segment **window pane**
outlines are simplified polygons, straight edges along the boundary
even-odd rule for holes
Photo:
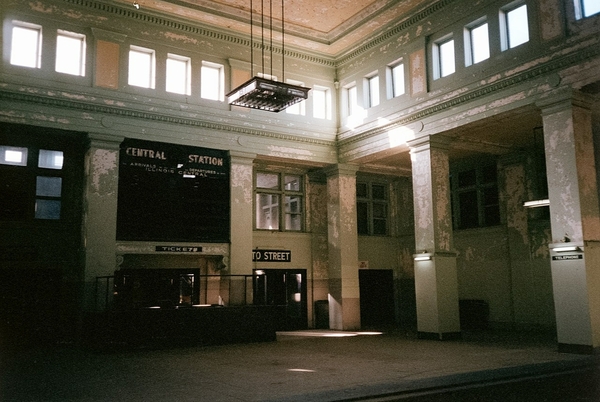
[[[463,192],[459,194],[460,220],[460,229],[471,228],[479,227],[478,209],[477,196],[477,192],[475,191]]]
[[[357,112],[357,105],[358,107],[357,98],[357,90],[356,85],[352,87],[348,88],[347,92],[348,100],[348,115],[352,115]]]
[[[60,30],[57,37],[56,63],[55,68],[57,72],[83,76],[85,75],[84,61],[85,59],[85,36],[76,34],[60,33]]]
[[[595,14],[600,12],[600,1],[596,0],[584,0],[582,1],[583,5],[583,11],[584,17],[588,17]]]
[[[447,76],[455,72],[455,65],[454,44],[454,40],[449,40],[439,45],[440,69],[440,73],[441,77]]]
[[[314,87],[312,91],[313,105],[313,115],[315,118],[319,118],[323,119],[327,118],[326,90],[319,89]]]
[[[460,188],[472,186],[476,185],[476,170],[474,169],[472,170],[460,172],[458,174],[458,187]]]
[[[374,219],[373,224],[373,234],[376,235],[386,235],[387,233],[387,227],[386,220],[382,219]]]
[[[128,81],[129,85],[137,86],[147,88],[154,88],[154,76],[153,78],[154,68],[153,55],[152,51],[148,51],[133,49],[131,49],[129,53],[129,67],[128,74],[129,72]]]
[[[369,235],[368,220],[369,222],[368,215],[368,204],[364,202],[357,202],[357,224],[358,234],[365,235]]]
[[[279,213],[278,196],[269,194],[256,194],[256,225],[257,229],[279,230]]]
[[[379,105],[379,76],[375,76],[368,79],[369,89],[369,103],[371,107],[375,107],[375,106]]]
[[[61,197],[62,182],[62,178],[56,177],[37,176],[36,181],[36,196]]]
[[[492,187],[486,188],[483,190],[484,216],[484,225],[489,226],[496,225],[500,224],[499,201],[499,196],[497,187]]]
[[[284,179],[285,181],[285,190],[290,191],[301,191],[301,177],[297,175],[286,175]]]
[[[27,148],[15,147],[4,146],[0,146],[0,164],[10,165],[25,166],[27,165]]]
[[[405,85],[404,68],[404,64],[399,64],[392,68],[392,74],[393,96],[396,97],[405,94]]]
[[[477,63],[484,60],[488,59],[490,55],[489,48],[488,23],[485,23],[475,28],[471,29],[471,43],[473,63]]]
[[[481,179],[482,183],[496,183],[497,181],[497,169],[495,165],[490,165],[483,168],[482,169],[482,175]]]
[[[213,66],[203,65],[201,69],[201,97],[205,99],[216,100],[221,100],[221,86],[220,84],[221,80],[220,75],[221,69]]]
[[[510,49],[528,41],[529,39],[529,30],[527,12],[527,5],[523,5],[506,13],[508,36],[508,43]]]
[[[257,173],[256,178],[256,185],[258,188],[271,189],[279,189],[279,174],[263,173]]]
[[[61,201],[53,200],[37,199],[35,206],[35,219],[49,219],[53,220],[60,219]]]
[[[38,161],[38,167],[43,168],[56,169],[60,170],[63,166],[64,157],[62,151],[40,150]]]
[[[383,185],[373,184],[372,187],[372,198],[378,200],[384,200],[386,199],[386,195],[385,186]]]
[[[368,196],[368,185],[365,183],[357,183],[356,185],[357,187],[356,188],[357,198],[367,198]]]
[[[297,196],[291,197],[287,196],[285,197],[286,219],[286,230],[294,230],[298,231],[302,229],[302,198]]]
[[[14,26],[12,32],[11,53],[10,64],[27,67],[40,68],[41,47],[40,45],[41,39],[41,28]]]
[[[190,63],[189,59],[170,56],[166,59],[166,91],[185,95],[189,95],[191,90],[190,81],[190,69],[189,67]]]

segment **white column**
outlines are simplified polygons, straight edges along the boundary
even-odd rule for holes
[[[360,308],[358,274],[358,240],[356,216],[356,177],[357,167],[350,165],[336,165],[326,171],[327,177],[327,217],[328,221],[329,283],[329,316],[331,329],[346,330],[355,330],[360,328]]]
[[[83,197],[84,201],[83,222],[82,232],[83,238],[85,266],[84,271],[84,288],[83,309],[88,311],[93,309],[95,305],[95,277],[112,275],[116,267],[116,236],[119,162],[119,148],[123,138],[90,133],[90,145],[87,151],[85,160],[86,178]]]
[[[553,289],[559,350],[564,351],[591,353],[600,346],[600,215],[598,187],[590,105],[590,100],[577,92],[539,104],[542,110],[551,221],[552,242],[550,248]],[[570,247],[569,251],[560,251],[565,247]]]
[[[417,309],[417,327],[420,337],[446,339],[460,336],[460,326],[456,254],[453,249],[451,205],[450,198],[448,150],[449,142],[447,138],[438,135],[419,138],[410,142],[411,153],[415,218],[415,241],[416,245],[415,264],[415,285]]]

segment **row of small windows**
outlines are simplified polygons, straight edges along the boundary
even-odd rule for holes
[[[42,52],[42,26],[19,21],[13,21],[10,57],[10,64],[17,66],[35,68],[41,68]],[[86,35],[57,29],[56,40],[56,72],[78,76],[85,76],[86,66]],[[129,48],[128,61],[128,84],[132,86],[151,89],[155,89],[156,75],[156,55],[155,50],[133,45]],[[168,53],[165,63],[166,69],[165,90],[170,93],[190,96],[192,92],[192,61],[190,57]],[[200,97],[207,100],[224,101],[225,96],[224,73],[224,66],[220,64],[206,61],[202,61],[200,76]],[[332,119],[330,92],[328,88],[316,86],[312,89],[313,111],[313,117],[323,119]],[[304,101],[285,110],[288,114],[306,115]],[[287,80],[289,84],[304,86],[300,81]],[[270,78],[276,80],[276,76]]]
[[[501,51],[512,49],[529,41],[529,26],[527,6],[522,0],[510,4],[501,9],[499,14],[500,38]],[[484,17],[464,26],[465,63],[466,67],[479,63],[490,58],[491,54],[490,48],[489,27],[488,20]],[[456,70],[455,44],[453,35],[449,34],[435,41],[432,47],[433,73],[433,78],[437,79],[452,75]],[[397,62],[387,67],[388,99],[405,94],[404,63]],[[378,106],[380,102],[379,75],[373,74],[365,77],[365,103],[368,108]],[[600,0],[575,0],[576,18],[580,19],[600,13]],[[345,107],[347,116],[353,116],[360,110],[356,83],[345,87]]]

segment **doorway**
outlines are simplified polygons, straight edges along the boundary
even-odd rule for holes
[[[307,301],[306,269],[253,269],[253,304],[258,305],[280,306],[283,307],[283,316],[281,317],[277,326],[277,330],[299,330],[308,328]]]
[[[384,269],[361,269],[359,273],[360,309],[361,321],[361,327],[364,329],[383,329],[392,327],[396,325],[394,294],[393,271]]]

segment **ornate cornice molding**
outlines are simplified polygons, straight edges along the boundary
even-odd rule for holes
[[[367,130],[359,134],[338,141],[338,146],[346,146],[353,143],[367,140],[397,127],[404,126],[427,117],[467,103],[483,97],[490,94],[540,77],[594,58],[600,56],[600,46],[591,46],[583,50],[574,52],[561,58],[553,58],[549,61],[523,72],[470,91],[451,99],[438,103],[433,106],[427,107],[393,122],[373,129]]]
[[[144,120],[153,122],[171,124],[244,135],[260,137],[312,145],[332,147],[336,144],[334,140],[329,141],[311,138],[307,138],[283,133],[259,130],[240,126],[223,124],[187,117],[173,116],[166,114],[157,113],[125,108],[79,102],[67,99],[59,99],[50,97],[42,96],[38,93],[12,92],[4,89],[0,89],[0,99],[15,102],[21,102],[30,104],[34,104],[71,110],[76,110],[101,114],[105,116],[113,116]]]
[[[439,11],[444,7],[445,7],[457,0],[442,0],[413,15],[379,36],[335,60],[337,69],[363,53],[382,44],[382,43],[400,35],[402,31],[404,31],[415,25]]]
[[[63,2],[82,7],[89,8],[103,12],[147,24],[151,24],[169,28],[204,37],[249,47],[250,45],[250,39],[234,35],[214,29],[208,29],[204,27],[162,16],[155,15],[125,8],[112,4],[108,4],[94,0],[62,0]],[[334,60],[286,48],[284,56],[332,67],[336,66]],[[272,48],[267,44],[263,44],[256,42],[252,46],[257,49],[261,49],[265,45],[265,51],[272,52],[276,54],[282,54],[284,49],[273,46]]]

